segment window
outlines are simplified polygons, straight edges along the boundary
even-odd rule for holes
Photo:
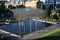
[[[60,2],[60,0],[55,0],[58,2]]]

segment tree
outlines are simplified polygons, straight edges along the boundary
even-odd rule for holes
[[[44,3],[39,0],[37,3],[37,8],[40,8],[41,9],[43,5],[43,4]]]
[[[8,9],[6,9],[6,7],[4,3],[3,2],[0,6],[0,18],[3,22],[4,19],[4,21],[14,18],[14,13],[12,12]]]
[[[55,11],[56,13],[60,13],[60,9],[56,9]]]
[[[42,8],[42,9],[46,9],[45,5],[43,3]]]
[[[56,20],[57,22],[58,18],[56,14],[55,13],[52,18]]]
[[[12,12],[8,9],[7,9],[4,14],[4,19],[8,19],[8,20],[12,18],[13,17],[15,17],[13,15],[15,14]],[[8,15],[8,16],[7,17],[7,15]]]
[[[1,3],[0,7],[1,5],[1,9],[6,10],[6,8],[5,3]]]
[[[51,14],[51,18],[57,20],[55,21],[59,20],[58,16],[56,12],[55,12]]]
[[[21,5],[17,6],[17,8],[25,8],[25,6],[24,5]]]
[[[17,7],[10,5],[9,4],[8,8],[15,9]]]
[[[49,6],[52,11],[54,7],[53,8],[53,4],[50,4]]]
[[[46,10],[46,16],[49,17],[50,17],[51,13],[51,11],[50,7],[47,7]]]
[[[55,10],[57,16],[60,20],[60,9],[56,9],[58,10]]]

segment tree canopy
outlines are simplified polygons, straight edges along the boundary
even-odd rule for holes
[[[47,7],[46,10],[46,16],[49,17],[50,17],[51,11],[50,7]]]
[[[8,19],[8,20],[14,17],[14,13],[12,12],[8,9],[6,7],[4,3],[1,3],[0,8],[0,20],[4,20]]]

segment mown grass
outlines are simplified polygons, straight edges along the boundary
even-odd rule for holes
[[[34,39],[37,40],[60,40],[60,28],[57,29],[52,31],[44,35],[39,37],[40,38]]]
[[[7,38],[5,38],[5,37],[0,35],[0,40],[7,40]]]

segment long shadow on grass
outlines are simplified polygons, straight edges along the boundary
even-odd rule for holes
[[[45,37],[36,39],[33,40],[60,40],[60,36],[49,36]]]

